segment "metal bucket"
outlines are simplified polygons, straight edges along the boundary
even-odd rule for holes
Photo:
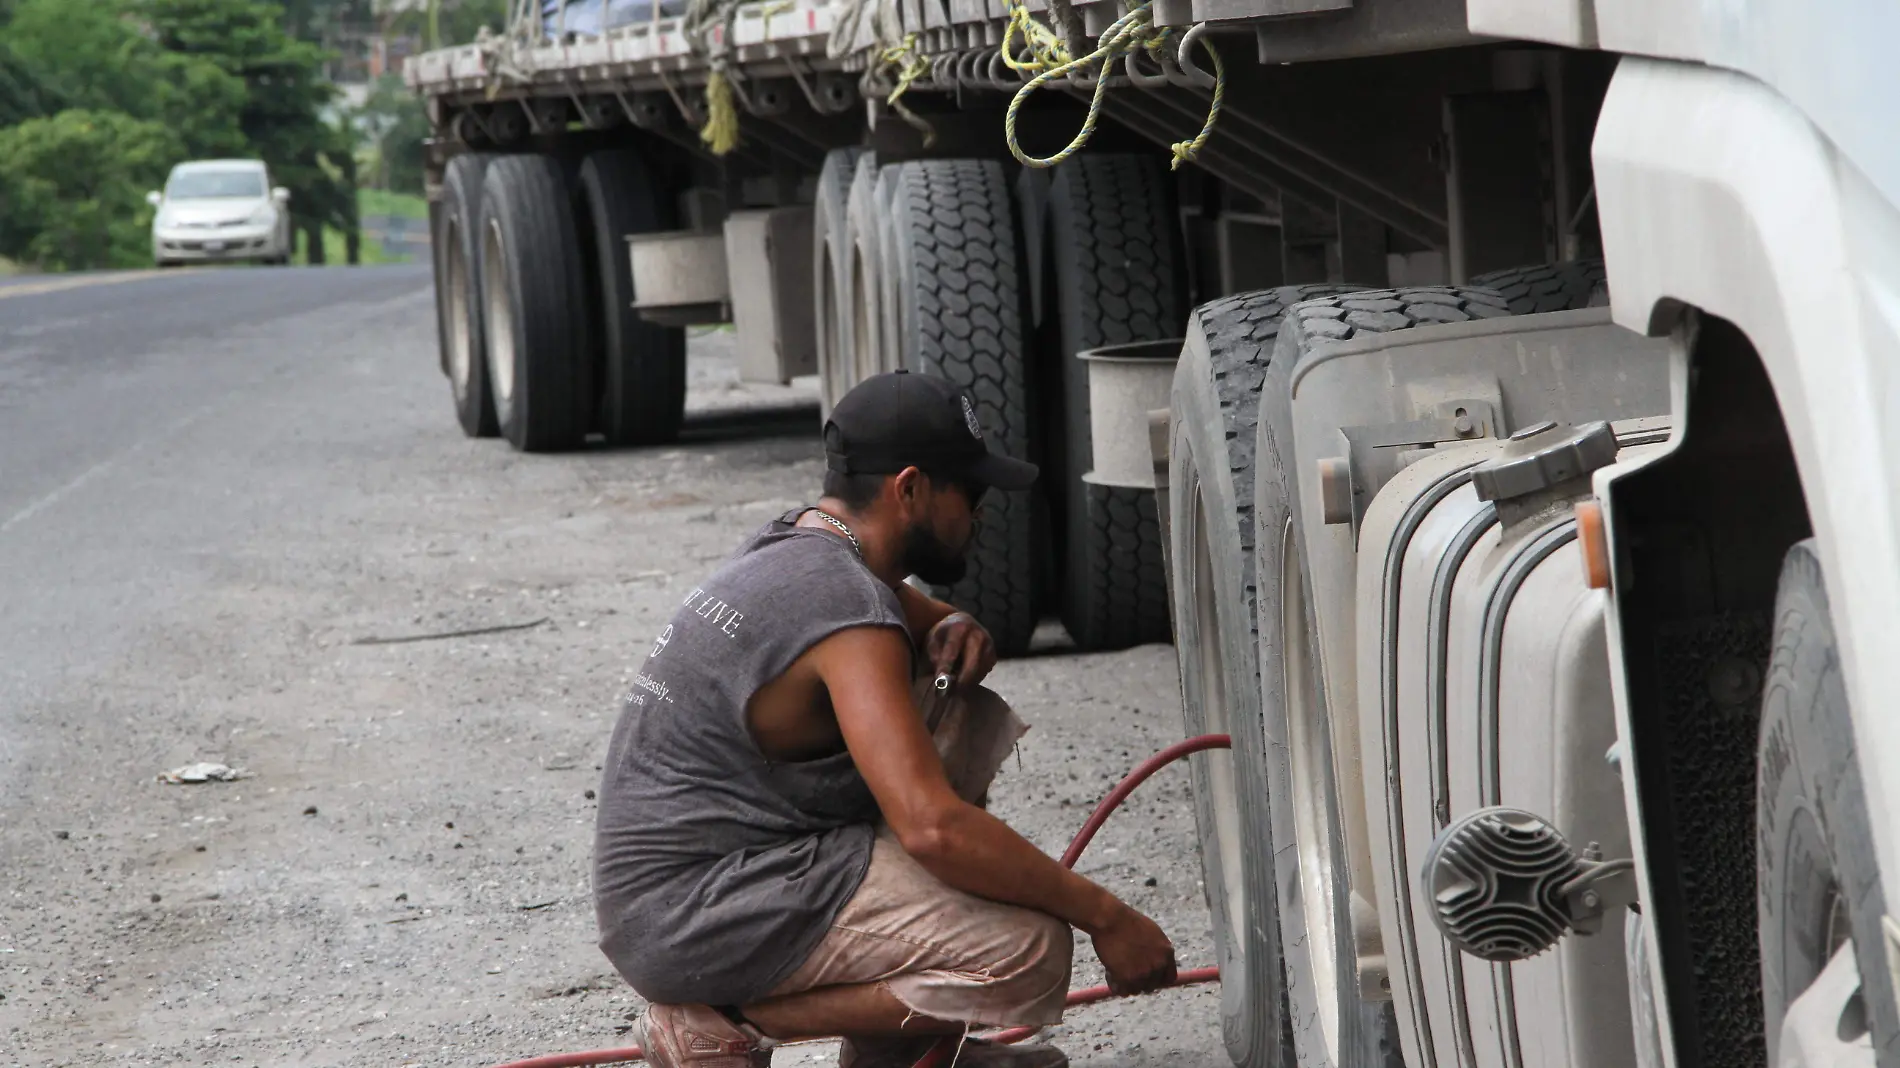
[[[1089,483],[1152,490],[1155,485],[1149,430],[1149,411],[1169,407],[1172,378],[1184,342],[1183,338],[1106,346],[1077,353],[1075,357],[1087,362],[1094,469],[1081,477]]]

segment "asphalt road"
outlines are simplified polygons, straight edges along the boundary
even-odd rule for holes
[[[693,342],[693,433],[677,447],[530,458],[459,434],[438,369],[427,267],[224,270],[0,281],[0,1065],[485,1065],[539,1053],[620,1045],[638,1003],[597,952],[586,876],[598,772],[619,694],[677,598],[760,522],[813,494],[823,465],[808,396],[736,384],[728,334]],[[1171,649],[1082,657],[1052,651],[1001,666],[992,682],[1034,726],[992,797],[997,812],[1055,853],[1117,774],[1181,734]],[[1155,778],[1097,841],[1082,869],[1155,916],[1177,938],[1184,966],[1212,962],[1184,770]],[[1083,1009],[1050,1036],[1090,1068],[1222,1066],[1214,988]],[[202,759],[247,769],[243,781],[186,786],[157,783],[159,772]],[[531,622],[503,634],[391,644],[362,641]],[[780,1066],[830,1062],[830,1045],[785,1047]],[[1078,965],[1077,984],[1100,981],[1090,957]]]

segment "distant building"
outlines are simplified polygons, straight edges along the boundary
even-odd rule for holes
[[[401,18],[410,14],[426,14],[430,0],[373,0],[368,6],[368,19],[341,22],[330,27],[324,35],[324,46],[334,54],[326,69],[327,75],[353,103],[360,103],[370,84],[383,75],[400,73],[405,59],[424,50],[418,26],[420,20]]]

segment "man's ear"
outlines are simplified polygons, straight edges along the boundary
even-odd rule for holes
[[[891,479],[891,489],[895,503],[906,513],[913,513],[920,509],[922,492],[928,480],[919,468],[913,466],[903,469]]]

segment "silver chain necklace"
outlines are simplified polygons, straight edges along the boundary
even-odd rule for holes
[[[846,538],[856,554],[862,559],[862,548],[857,538],[846,524],[821,509],[813,508],[812,510],[824,521],[834,528]]]

